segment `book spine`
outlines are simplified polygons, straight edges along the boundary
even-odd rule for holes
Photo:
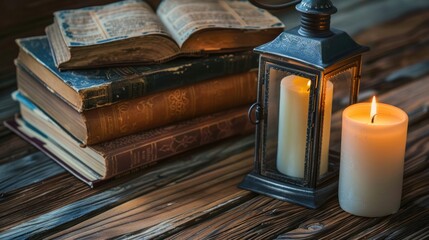
[[[133,169],[138,169],[142,167],[154,164],[159,161],[186,151],[233,136],[248,134],[252,133],[256,127],[248,121],[247,112],[247,108],[241,108],[233,111],[226,115],[217,116],[199,123],[191,123],[183,130],[173,132],[164,131],[154,140],[150,142],[142,142],[142,144],[131,149],[128,148],[111,155],[106,158],[106,174],[105,179],[128,172]]]
[[[187,61],[182,64],[177,64],[167,68],[158,71],[152,70],[146,74],[142,74],[141,67],[132,67],[110,68],[106,72],[106,78],[111,79],[123,79],[116,81],[111,81],[106,84],[91,88],[84,89],[80,92],[82,99],[82,110],[88,110],[108,105],[122,101],[144,96],[158,92],[176,88],[227,75],[241,73],[257,68],[258,64],[258,59],[255,54],[248,52],[236,54],[222,55],[196,59],[193,61]]]
[[[256,100],[257,71],[250,71],[242,74],[231,75],[203,82],[131,100],[122,102],[105,107],[95,109],[83,112],[86,122],[87,134],[87,144],[93,144],[98,143],[145,130],[151,129],[176,122],[196,117],[229,109],[251,103]]]

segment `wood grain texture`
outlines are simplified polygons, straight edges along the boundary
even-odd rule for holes
[[[15,89],[16,89],[16,79],[14,75],[15,75],[15,71],[14,71],[9,74],[5,75],[0,75],[0,88],[2,91],[7,88],[12,87]]]
[[[0,163],[10,162],[21,158],[26,156],[36,151],[36,149],[19,137],[11,132],[5,127],[2,124],[0,127],[0,133],[3,133],[0,137]]]
[[[19,106],[11,97],[11,93],[16,90],[16,86],[4,85],[6,86],[0,86],[0,150],[0,164],[6,162],[18,159],[27,155],[35,151],[36,150],[32,146],[21,139],[17,136],[11,133],[2,123],[2,122],[11,118],[19,112]]]
[[[19,108],[17,103],[11,99],[11,93],[16,90],[16,86],[11,86],[13,87],[7,87],[3,89],[0,89],[0,103],[1,101],[0,110],[0,121],[2,121],[8,119],[18,112]]]
[[[416,0],[411,2],[407,1],[406,2],[398,0],[385,0],[373,1],[369,0],[343,1],[336,0],[332,1],[338,7],[338,13],[332,16],[332,26],[341,29],[347,30],[348,33],[354,35],[368,28],[368,26],[381,25],[379,24],[394,19],[399,19],[403,18],[404,13],[411,12],[415,12],[421,9],[429,8],[429,3],[424,0]]]
[[[427,53],[429,52],[429,18],[427,16],[429,9],[418,11],[404,17],[387,22],[381,25],[375,26],[364,31],[354,37],[357,41],[370,47],[372,50],[365,54],[363,60],[362,83],[361,88],[365,90],[375,88],[378,90],[389,87],[388,81],[392,83],[391,74],[399,69],[416,64],[428,59]],[[405,78],[395,79],[406,84]],[[385,83],[380,86],[380,82]]]
[[[379,95],[391,89],[396,88],[427,75],[429,71],[429,60],[428,56],[429,50],[429,19],[426,17],[429,13],[429,9],[406,15],[404,18],[393,20],[377,26],[372,27],[358,34],[355,38],[359,43],[370,47],[371,50],[363,55],[362,68],[362,76],[359,97],[359,101],[364,101],[375,95]],[[348,103],[348,99],[344,99],[341,103],[343,107]],[[336,91],[341,91],[346,89],[336,89]],[[338,107],[333,110],[339,110]]]
[[[0,195],[3,197],[10,192],[23,187],[30,185],[30,184],[39,182],[56,175],[65,172],[63,168],[54,162],[47,156],[40,152],[36,152],[20,159],[0,165]]]
[[[212,166],[210,172],[203,171],[195,173],[193,177],[179,183],[173,183],[166,187],[129,201],[66,230],[51,237],[60,239],[73,238],[108,238],[122,235],[128,239],[144,239],[163,236],[192,224],[199,219],[203,219],[216,214],[218,209],[224,210],[247,198],[251,193],[237,188],[244,174],[251,170],[253,158],[253,148],[232,156]]]
[[[299,206],[262,196],[258,196],[216,217],[192,227],[189,227],[179,233],[172,235],[167,239],[243,239],[247,238],[254,239],[269,239],[283,232],[298,226],[302,222],[309,218],[312,214],[316,213],[316,210],[303,208]]]
[[[33,189],[26,189],[27,192],[19,192],[7,200],[7,204],[1,204],[6,210],[14,206],[21,209],[15,211],[24,214],[17,216],[11,211],[0,217],[0,219],[14,219],[13,223],[1,228],[6,231],[0,233],[0,238],[18,238],[39,237],[51,234],[56,231],[69,227],[96,214],[139,196],[171,183],[198,170],[203,167],[218,162],[226,157],[240,152],[252,146],[253,142],[253,136],[249,136],[241,140],[231,139],[221,144],[212,145],[195,152],[178,157],[173,161],[164,163],[147,170],[144,174],[122,178],[118,181],[103,186],[94,190],[84,187],[83,183],[73,178],[60,182],[56,180],[45,184],[38,192]],[[25,209],[31,209],[36,215],[25,213]],[[27,193],[34,194],[31,200],[26,197]]]
[[[84,183],[67,173],[63,173],[42,181],[6,194],[2,197],[0,207],[0,232],[47,212],[51,211],[60,207],[66,205],[95,193],[96,192],[90,190]]]

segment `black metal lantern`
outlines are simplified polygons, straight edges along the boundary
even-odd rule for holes
[[[283,32],[274,40],[255,49],[260,55],[258,94],[258,100],[249,111],[249,115],[257,125],[256,130],[256,143],[254,169],[245,178],[239,187],[279,199],[312,208],[317,208],[337,192],[339,161],[329,153],[331,129],[331,112],[356,102],[359,88],[361,65],[361,54],[369,49],[359,45],[345,32],[330,28],[330,15],[338,11],[329,0],[304,0],[295,7],[301,14],[301,26]]]

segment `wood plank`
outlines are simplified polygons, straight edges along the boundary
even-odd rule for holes
[[[358,0],[354,1],[333,1],[334,5],[338,5],[338,13],[332,16],[332,25],[337,28],[346,30],[350,34],[354,35],[368,28],[368,26],[373,26],[394,19],[402,19],[404,14],[408,12],[415,12],[422,9],[427,9],[429,6],[429,2],[425,0],[406,1],[406,2],[399,0],[380,0],[376,1],[366,0]]]
[[[10,192],[15,190],[29,185],[35,183],[42,181],[48,178],[64,172],[65,170],[41,152],[37,152],[12,162],[7,163],[0,165],[0,196],[1,194],[0,200],[6,195]]]
[[[37,151],[33,146],[26,142],[18,136],[14,134],[7,129],[4,129],[4,135],[0,137],[0,164],[17,160]],[[0,132],[2,128],[6,128],[4,126],[0,126]]]
[[[163,188],[132,200],[105,212],[51,237],[56,239],[73,238],[109,238],[123,235],[128,238],[144,239],[163,236],[191,224],[197,219],[203,219],[214,215],[219,211],[223,211],[248,199],[252,194],[246,191],[238,189],[237,186],[241,181],[244,174],[251,170],[253,159],[253,149],[250,149],[232,156],[212,166],[210,171],[204,170],[196,173],[193,177],[179,183],[175,183]]]
[[[36,151],[36,149],[13,133],[6,128],[2,123],[3,121],[15,117],[13,116],[19,112],[19,107],[18,103],[14,101],[11,97],[11,93],[16,90],[16,86],[4,86],[4,88],[0,86],[0,146],[2,146],[0,149],[0,164],[22,158],[27,155]]]
[[[315,209],[309,209],[263,196],[257,196],[249,201],[216,217],[188,228],[181,232],[168,237],[168,239],[245,239],[249,238],[256,239],[270,239],[282,232],[297,226],[317,212]]]
[[[365,91],[369,90],[375,93],[382,93],[394,88],[410,82],[425,76],[429,74],[429,60],[424,60],[414,64],[405,66],[401,68],[397,65],[397,70],[390,72],[381,82],[372,81],[372,86],[365,87]],[[366,84],[370,83],[367,80]],[[429,53],[429,47],[427,51]]]
[[[16,80],[15,73],[14,71],[9,74],[1,75],[0,73],[0,88],[1,90],[14,86],[16,86]]]
[[[14,114],[18,112],[19,110],[19,106],[17,102],[13,101],[11,97],[11,93],[16,90],[16,86],[11,86],[13,87],[8,87],[4,89],[0,89],[0,122],[1,122],[14,116]]]
[[[365,100],[375,95],[379,95],[389,90],[418,79],[426,75],[429,71],[429,62],[428,58],[429,50],[429,14],[429,10],[425,10],[407,15],[404,19],[391,21],[378,26],[373,27],[359,34],[355,37],[361,44],[369,46],[371,50],[363,55],[362,77],[359,98],[360,101]],[[348,99],[343,99],[340,104],[344,106],[348,103]],[[338,106],[334,111],[339,110]]]
[[[202,168],[222,160],[229,156],[240,152],[253,146],[254,136],[248,136],[238,141],[236,137],[220,144],[211,145],[189,153],[180,155],[169,161],[165,161],[143,172],[121,178],[95,189],[90,189],[81,182],[71,176],[67,177],[61,175],[33,188],[27,188],[11,195],[0,206],[7,212],[3,213],[0,209],[0,220],[4,220],[4,225],[0,229],[0,238],[19,238],[38,237],[52,234],[56,231],[72,226],[99,213],[139,196],[181,179],[193,173]]]
[[[78,200],[94,194],[95,192],[88,188],[84,183],[67,173],[63,173],[29,186],[17,190],[6,195],[2,196],[0,207],[0,232],[4,231],[18,224],[33,218],[39,215],[53,210]]]
[[[409,179],[414,181],[406,181],[405,184],[412,185],[405,189],[411,189],[411,191],[404,191],[404,198],[409,201],[405,203],[397,214],[388,217],[376,225],[355,236],[355,239],[362,238],[370,239],[371,238],[380,238],[382,237],[390,239],[401,239],[424,227],[429,225],[429,195],[427,190],[429,187],[429,171],[425,171]],[[427,229],[425,233],[429,233]]]
[[[380,79],[386,79],[389,83],[391,80],[387,79],[391,73],[401,68],[423,62],[428,60],[427,55],[429,51],[429,18],[427,17],[429,13],[429,9],[417,12],[409,13],[406,17],[387,22],[381,25],[372,27],[354,37],[359,42],[369,46],[372,50],[364,55],[362,77],[362,89],[368,89],[379,83]]]

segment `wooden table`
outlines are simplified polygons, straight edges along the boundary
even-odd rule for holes
[[[237,185],[251,168],[253,160],[253,136],[232,139],[172,158],[148,169],[126,176],[95,189],[89,188],[28,144],[1,126],[0,133],[0,239],[19,238],[52,238],[189,239],[213,238],[226,239],[267,239],[310,238],[333,239],[341,238],[410,239],[429,239],[429,2],[416,0],[403,7],[403,1],[334,1],[340,12],[333,16],[333,24],[351,32],[359,43],[372,47],[371,51],[364,56],[363,76],[361,87],[361,99],[365,99],[375,93],[381,101],[395,105],[409,113],[411,119],[408,134],[402,202],[399,212],[390,216],[379,218],[364,218],[351,215],[340,209],[337,198],[332,199],[318,210],[312,210],[238,189]],[[9,94],[16,87],[1,83],[0,110],[2,120],[10,118],[18,111],[17,104],[10,99]],[[334,127],[339,128],[341,112],[336,112]],[[287,15],[285,19],[295,19],[295,14]]]

